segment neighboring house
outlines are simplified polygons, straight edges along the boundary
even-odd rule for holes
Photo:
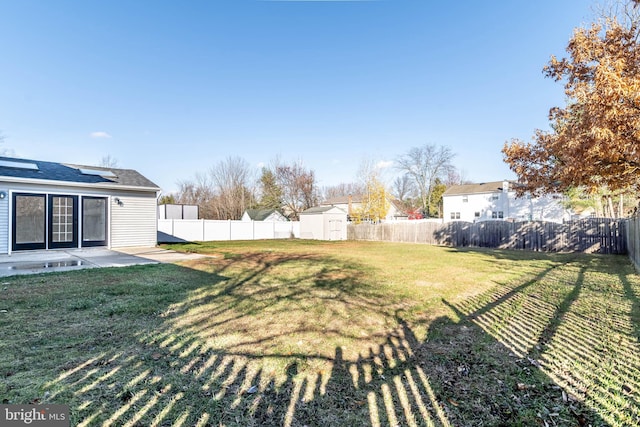
[[[275,209],[247,209],[244,213],[242,217],[242,221],[251,221],[280,222],[284,222],[289,221],[279,210]]]
[[[5,254],[20,250],[78,248],[101,246],[112,248],[136,246],[155,246],[157,242],[157,197],[161,188],[134,170],[86,166],[4,157],[0,157],[0,252]]]
[[[562,222],[570,219],[570,214],[562,205],[563,196],[559,195],[547,195],[540,197],[533,197],[526,195],[517,199],[514,187],[517,183],[510,181],[497,181],[484,183],[456,185],[447,189],[443,195],[443,201],[444,221],[466,221],[470,222],[492,220],[513,220],[517,221],[538,220],[557,222]]]
[[[319,205],[324,206],[333,206],[338,207],[348,213],[349,217],[352,217],[354,213],[361,209],[364,195],[352,195],[348,196],[343,196],[331,198],[324,201]],[[408,215],[403,210],[401,202],[392,198],[388,198],[389,205],[389,209],[385,218],[385,220],[393,220],[408,219]]]
[[[328,240],[347,240],[347,212],[339,207],[331,206],[318,206],[306,210],[300,213],[300,238],[305,239]]]

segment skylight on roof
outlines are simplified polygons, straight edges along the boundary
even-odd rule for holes
[[[78,170],[82,173],[80,174],[89,175],[100,176],[106,178],[117,178],[117,177],[112,171],[108,170],[102,170],[86,168],[79,168]]]
[[[19,169],[34,170],[39,170],[38,166],[34,163],[26,162],[22,162],[6,160],[0,160],[0,167],[6,167]]]

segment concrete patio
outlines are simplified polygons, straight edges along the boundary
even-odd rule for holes
[[[136,247],[111,250],[104,248],[89,248],[81,249],[17,252],[7,255],[0,255],[0,277],[4,277],[22,274],[33,274],[58,271],[68,271],[89,268],[112,267],[121,267],[144,264],[172,263],[206,257],[206,255],[192,254],[177,252],[154,247]]]

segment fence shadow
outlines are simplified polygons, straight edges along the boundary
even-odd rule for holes
[[[152,329],[125,328],[117,341],[70,361],[42,388],[50,402],[72,403],[73,425],[297,426],[310,425],[442,425],[584,425],[629,424],[640,419],[636,390],[640,390],[640,361],[638,357],[638,285],[622,274],[611,298],[587,279],[592,274],[607,274],[597,260],[561,269],[549,268],[527,282],[499,285],[485,293],[461,302],[444,302],[452,312],[431,321],[425,337],[418,337],[415,326],[404,320],[401,307],[389,307],[379,294],[360,279],[359,267],[335,260],[335,267],[319,266],[317,256],[260,253],[244,259],[230,259],[224,267],[213,271],[176,267],[166,268],[173,277],[184,275],[207,285],[186,289],[154,308],[161,316]],[[601,325],[593,304],[582,305],[602,292],[603,310],[627,313],[609,317],[614,324]],[[276,284],[263,281],[267,272],[278,273],[284,268],[299,272],[292,277],[282,275]],[[618,327],[617,342],[603,343],[604,330]],[[126,322],[128,318],[115,316],[107,322]],[[362,318],[349,317],[356,310]],[[620,311],[620,304],[631,307]]]

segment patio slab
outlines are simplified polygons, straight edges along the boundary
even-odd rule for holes
[[[34,274],[58,271],[67,271],[88,268],[113,267],[121,267],[144,264],[172,263],[205,257],[204,255],[182,253],[154,247],[140,247],[114,250],[103,248],[94,248],[40,251],[15,252],[10,255],[0,255],[0,277],[4,277],[22,274]]]

